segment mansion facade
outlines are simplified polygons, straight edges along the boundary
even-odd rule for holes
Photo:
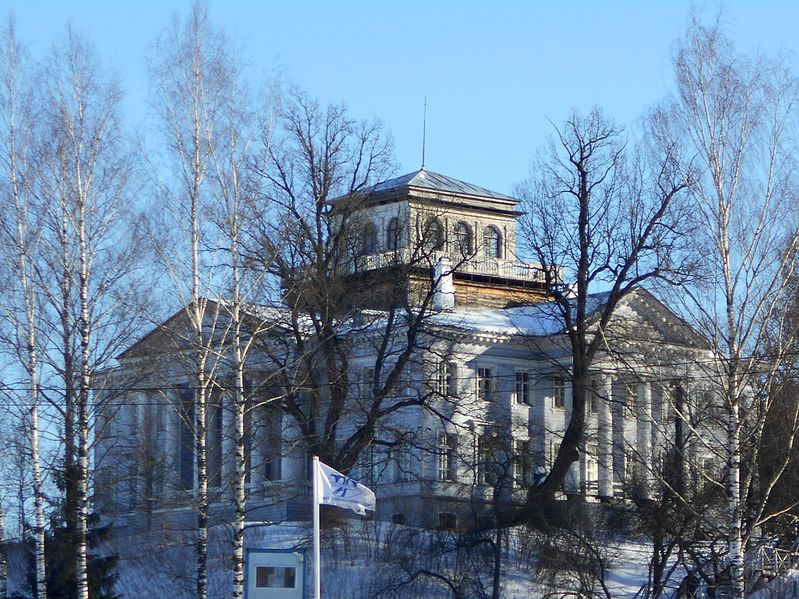
[[[546,478],[571,415],[570,346],[556,307],[547,295],[542,266],[519,260],[516,250],[518,200],[423,169],[372,187],[355,208],[359,234],[343,275],[351,286],[351,321],[368,323],[350,345],[347,374],[351,410],[345,411],[339,429],[343,438],[359,425],[359,407],[367,404],[374,387],[376,341],[385,322],[382,315],[397,299],[396,282],[400,272],[405,284],[402,302],[427,306],[421,339],[388,401],[402,407],[388,411],[349,474],[376,491],[378,518],[425,526],[456,527],[478,520],[494,507],[523,505],[529,487]],[[586,413],[587,431],[578,462],[574,463],[562,493],[600,502],[619,501],[631,492],[655,493],[670,454],[680,452],[686,477],[694,465],[706,466],[702,446],[692,432],[712,397],[696,367],[711,356],[704,340],[648,291],[638,289],[623,297],[606,332],[606,346],[594,361]],[[107,375],[108,389],[129,389],[120,393],[100,392],[94,460],[97,508],[116,519],[168,518],[191,506],[196,479],[194,438],[194,383],[185,348],[167,339],[187,323],[182,310],[119,357],[119,367]],[[253,520],[309,519],[310,515],[309,466],[311,454],[297,420],[279,399],[283,391],[272,381],[259,387],[247,415],[248,510]],[[219,519],[232,511],[228,481],[234,476],[231,410],[222,391],[214,396],[207,421],[209,483]],[[271,322],[262,335],[282,335],[288,308],[251,306],[251,317]],[[255,352],[250,363],[252,384],[269,379],[270,361]],[[597,310],[603,305],[604,295],[590,297]],[[218,313],[226,308],[222,301],[211,302]]]

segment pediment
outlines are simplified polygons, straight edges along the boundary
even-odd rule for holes
[[[648,291],[638,288],[624,297],[617,306],[606,333],[610,339],[634,343],[654,343],[705,349],[709,347],[708,342],[684,320]]]

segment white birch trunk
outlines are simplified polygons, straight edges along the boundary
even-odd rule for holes
[[[238,210],[234,202],[231,216],[231,256],[233,287],[231,312],[233,331],[233,364],[235,372],[235,388],[233,398],[235,455],[234,490],[235,515],[233,549],[233,599],[242,599],[244,592],[244,547],[246,508],[246,466],[245,421],[246,406],[243,346],[241,326],[241,294],[238,265]]]
[[[47,599],[45,546],[45,501],[41,469],[39,415],[39,372],[37,349],[37,320],[35,291],[30,284],[28,273],[30,269],[27,242],[27,210],[22,203],[16,169],[16,152],[13,148],[14,142],[12,138],[12,161],[11,165],[13,193],[15,197],[17,220],[17,242],[18,272],[25,308],[25,333],[27,360],[26,368],[30,387],[30,442],[34,497],[34,525],[33,529],[35,549],[36,595],[37,599]]]
[[[745,581],[744,577],[745,553],[742,528],[743,512],[740,490],[741,478],[741,457],[739,405],[736,401],[731,407],[728,424],[728,451],[730,463],[727,485],[729,523],[728,538],[731,586],[731,596],[737,599],[743,599],[745,595]]]
[[[89,594],[88,583],[88,563],[87,558],[88,528],[89,407],[91,383],[91,328],[89,312],[89,281],[90,273],[87,246],[86,217],[87,197],[80,197],[78,231],[80,252],[79,257],[80,334],[81,362],[80,384],[78,402],[78,462],[77,479],[76,563],[77,599],[88,599]],[[83,190],[80,161],[77,165],[79,189]]]
[[[37,350],[37,336],[38,316],[36,308],[36,294],[29,277],[32,248],[28,241],[29,232],[30,207],[28,202],[30,182],[24,168],[20,170],[20,159],[25,166],[27,159],[23,153],[26,148],[18,145],[18,135],[27,138],[26,132],[33,126],[24,106],[20,107],[26,100],[22,97],[18,79],[21,58],[15,36],[13,19],[9,21],[6,37],[6,69],[4,83],[7,129],[7,156],[8,172],[16,219],[15,237],[13,241],[14,255],[10,260],[19,280],[21,297],[24,307],[24,319],[21,323],[25,345],[25,367],[29,384],[30,450],[34,492],[34,526],[35,596],[39,599],[47,599],[45,557],[45,521],[44,508],[45,502],[41,470],[39,434],[39,370]],[[3,585],[0,597],[6,597],[6,566],[4,560]],[[0,521],[0,533],[4,534]]]
[[[233,557],[233,599],[242,599],[244,590],[244,547],[246,508],[246,458],[245,435],[245,398],[243,368],[239,343],[241,338],[236,333],[236,346],[234,350],[236,354],[236,360],[235,421],[235,458],[236,462],[234,496],[236,516],[234,530]],[[234,310],[238,311],[235,305]]]
[[[197,542],[196,546],[197,568],[197,599],[207,599],[208,556],[208,502],[207,441],[206,433],[208,392],[205,369],[208,354],[204,339],[205,305],[200,293],[200,197],[204,166],[202,155],[202,59],[200,42],[199,7],[195,6],[193,15],[195,39],[192,58],[194,88],[192,97],[193,109],[193,137],[191,208],[192,294],[195,335],[196,372],[197,390],[196,456],[197,464]]]

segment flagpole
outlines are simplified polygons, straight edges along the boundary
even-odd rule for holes
[[[314,599],[321,599],[321,586],[320,539],[320,500],[319,495],[320,491],[319,486],[319,457],[314,455],[312,468],[313,480],[313,519],[314,533],[313,537],[314,563],[315,572],[314,577]]]

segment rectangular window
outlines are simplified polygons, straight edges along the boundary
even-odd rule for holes
[[[494,373],[492,368],[477,368],[477,399],[484,401],[492,401],[494,397]]]
[[[138,415],[137,404],[140,400],[140,396],[133,396],[133,403],[129,404],[128,409],[128,416],[129,428],[131,436],[136,436],[138,433]]]
[[[590,414],[594,414],[598,413],[599,391],[599,381],[596,379],[592,379],[590,387],[589,396],[587,399],[587,412]]]
[[[277,456],[275,457],[267,458],[264,465],[265,467],[264,476],[267,481],[280,481],[282,476],[281,467],[281,458]]]
[[[439,512],[439,528],[443,530],[454,530],[457,525],[457,519],[456,514],[447,512]]]
[[[529,372],[523,371],[516,371],[515,377],[516,403],[531,405],[530,384],[530,376]]]
[[[440,396],[448,397],[455,394],[455,365],[447,362],[440,362],[437,366],[436,381],[437,391]]]
[[[503,472],[503,467],[499,461],[503,461],[502,452],[498,451],[497,444],[497,440],[490,435],[482,435],[477,438],[476,458],[477,464],[477,483],[492,486],[496,485]]]
[[[296,588],[296,568],[292,567],[266,566],[256,566],[256,588],[291,589]]]
[[[394,481],[398,482],[406,482],[412,480],[412,461],[411,448],[407,446],[402,446],[395,451],[396,457],[396,469]]]
[[[513,479],[514,485],[520,487],[529,485],[529,465],[530,461],[529,457],[530,445],[529,441],[515,440],[514,445]]]
[[[586,486],[593,492],[598,492],[598,471],[597,448],[594,444],[589,444],[586,448],[585,453],[586,475]]]
[[[561,376],[556,376],[552,378],[553,396],[553,407],[559,409],[563,409],[565,405],[565,379]]]
[[[452,434],[441,433],[439,437],[438,458],[438,479],[442,481],[451,481],[456,480],[457,472],[456,464],[457,436]]]
[[[363,367],[361,374],[361,389],[362,395],[367,395],[371,394],[372,389],[374,385],[375,373],[374,367]]]

